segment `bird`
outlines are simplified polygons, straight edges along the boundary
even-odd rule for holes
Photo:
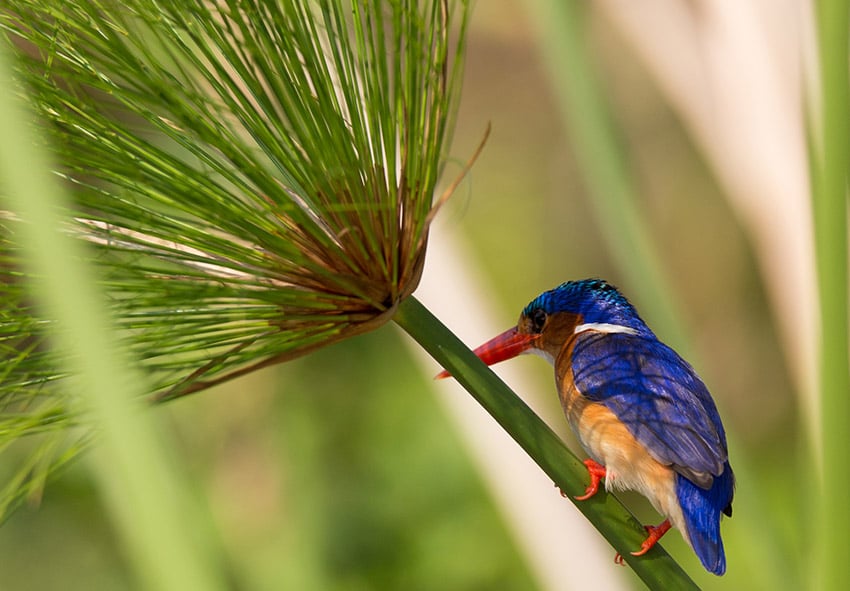
[[[707,571],[722,576],[727,566],[720,530],[721,513],[731,517],[735,479],[729,460],[725,431],[711,394],[692,366],[654,334],[624,295],[614,286],[603,279],[582,279],[564,283],[535,297],[521,312],[517,325],[473,350],[488,366],[527,353],[540,355],[554,366],[557,389],[564,414],[588,457],[584,462],[591,482],[577,500],[584,501],[596,494],[604,478],[606,491],[634,490],[646,497],[665,520],[657,526],[645,526],[648,536],[633,556],[645,555],[672,526],[678,529]],[[624,564],[618,553],[614,561]]]

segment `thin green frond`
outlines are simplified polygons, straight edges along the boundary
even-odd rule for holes
[[[105,3],[98,0],[9,0],[0,11],[2,37],[17,56],[17,74],[42,121],[62,179],[73,196],[73,205],[65,213],[65,232],[86,242],[124,342],[149,375],[153,397],[161,401],[201,390],[243,373],[291,358],[382,324],[419,282],[435,186],[441,171],[456,104],[468,3],[357,0],[353,2],[152,0]],[[46,339],[52,322],[31,310],[18,243],[22,222],[13,211],[0,211],[0,262],[3,266],[0,379],[0,442],[74,426],[75,418],[58,396],[65,377]]]

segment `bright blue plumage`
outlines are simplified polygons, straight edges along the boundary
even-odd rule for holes
[[[689,365],[671,349],[653,337],[627,334],[609,334],[589,332],[578,335],[572,358],[572,364],[575,386],[586,398],[601,403],[614,412],[636,437],[659,461],[673,465],[679,471],[706,485],[710,484],[712,475],[719,475],[727,458],[725,435],[717,410],[707,389]]]
[[[716,575],[725,572],[725,560],[720,533],[720,515],[731,503],[734,479],[729,464],[724,430],[714,403],[703,383],[688,364],[671,349],[656,339],[640,335],[589,333],[578,335],[572,357],[573,376],[576,387],[585,397],[610,409],[656,460],[669,465],[677,472],[676,491],[684,516],[691,544],[704,566]]]
[[[522,318],[532,319],[542,311],[548,319],[565,314],[574,319],[574,334],[561,335],[564,346],[569,343],[573,388],[588,402],[601,404],[611,412],[658,463],[671,467],[676,473],[675,490],[690,543],[705,568],[716,574],[722,574],[727,567],[720,535],[720,513],[731,514],[734,479],[728,456],[725,433],[717,409],[705,385],[688,363],[655,336],[625,297],[610,284],[597,278],[568,282],[538,296],[523,311]],[[556,364],[565,362],[560,354],[552,354]],[[582,332],[578,326],[598,326]],[[546,332],[545,323],[538,332]]]
[[[658,340],[624,296],[606,281],[592,279],[565,283],[536,297],[523,311],[517,331],[539,335],[527,348],[540,350],[554,362],[559,381],[569,371],[568,379],[560,384],[562,402],[573,426],[585,433],[583,442],[593,456],[608,453],[611,460],[625,456],[612,454],[600,433],[615,432],[603,421],[598,427],[585,416],[593,405],[602,405],[624,427],[636,443],[661,466],[667,466],[674,471],[674,502],[681,509],[679,524],[705,568],[716,574],[724,574],[726,565],[720,531],[721,512],[731,515],[731,503],[734,491],[734,476],[729,463],[725,433],[716,407],[706,387],[692,367],[670,348]],[[649,490],[655,485],[641,484],[650,476],[630,475],[632,485]],[[630,469],[621,463],[617,469],[628,474]],[[663,504],[655,494],[654,505]],[[582,398],[577,407],[574,396]],[[592,482],[589,495],[596,491]]]
[[[517,325],[474,350],[488,366],[526,352],[536,352],[554,364],[559,396],[566,418],[591,458],[585,461],[591,481],[584,494],[575,498],[582,501],[596,494],[601,479],[605,477],[607,489],[639,491],[666,517],[659,526],[647,528],[649,534],[634,556],[644,555],[673,526],[680,529],[707,570],[718,575],[725,573],[726,564],[720,532],[721,513],[730,515],[735,480],[728,458],[725,433],[718,411],[707,389],[692,367],[670,348],[658,340],[623,294],[601,279],[568,282],[541,294],[525,307]]]

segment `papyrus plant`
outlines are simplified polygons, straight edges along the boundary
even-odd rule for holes
[[[145,372],[152,402],[174,399],[394,321],[413,336],[471,392],[569,496],[584,490],[584,468],[564,447],[560,440],[456,339],[411,296],[422,272],[430,222],[457,182],[435,196],[458,95],[468,7],[465,2],[411,0],[332,2],[297,0],[130,0],[116,4],[88,0],[10,0],[0,10],[4,41],[16,56],[17,80],[12,89],[27,98],[55,156],[55,171],[74,198],[63,212],[63,231],[86,246],[123,347]],[[49,342],[58,322],[33,305],[19,235],[27,221],[11,208],[2,209],[3,316],[0,333],[4,349],[0,369],[0,448],[19,460],[8,475],[2,508],[40,490],[46,475],[72,457],[92,436],[66,389],[60,354]],[[626,554],[645,536],[641,525],[611,496],[580,507],[649,584],[690,581],[661,549],[639,561]]]

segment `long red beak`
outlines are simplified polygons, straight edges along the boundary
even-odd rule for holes
[[[531,345],[539,336],[538,334],[531,334],[519,333],[515,326],[485,343],[474,350],[474,352],[483,362],[489,366],[514,357],[524,352],[529,349]],[[441,379],[452,376],[448,371],[443,371],[436,376],[435,379]]]

